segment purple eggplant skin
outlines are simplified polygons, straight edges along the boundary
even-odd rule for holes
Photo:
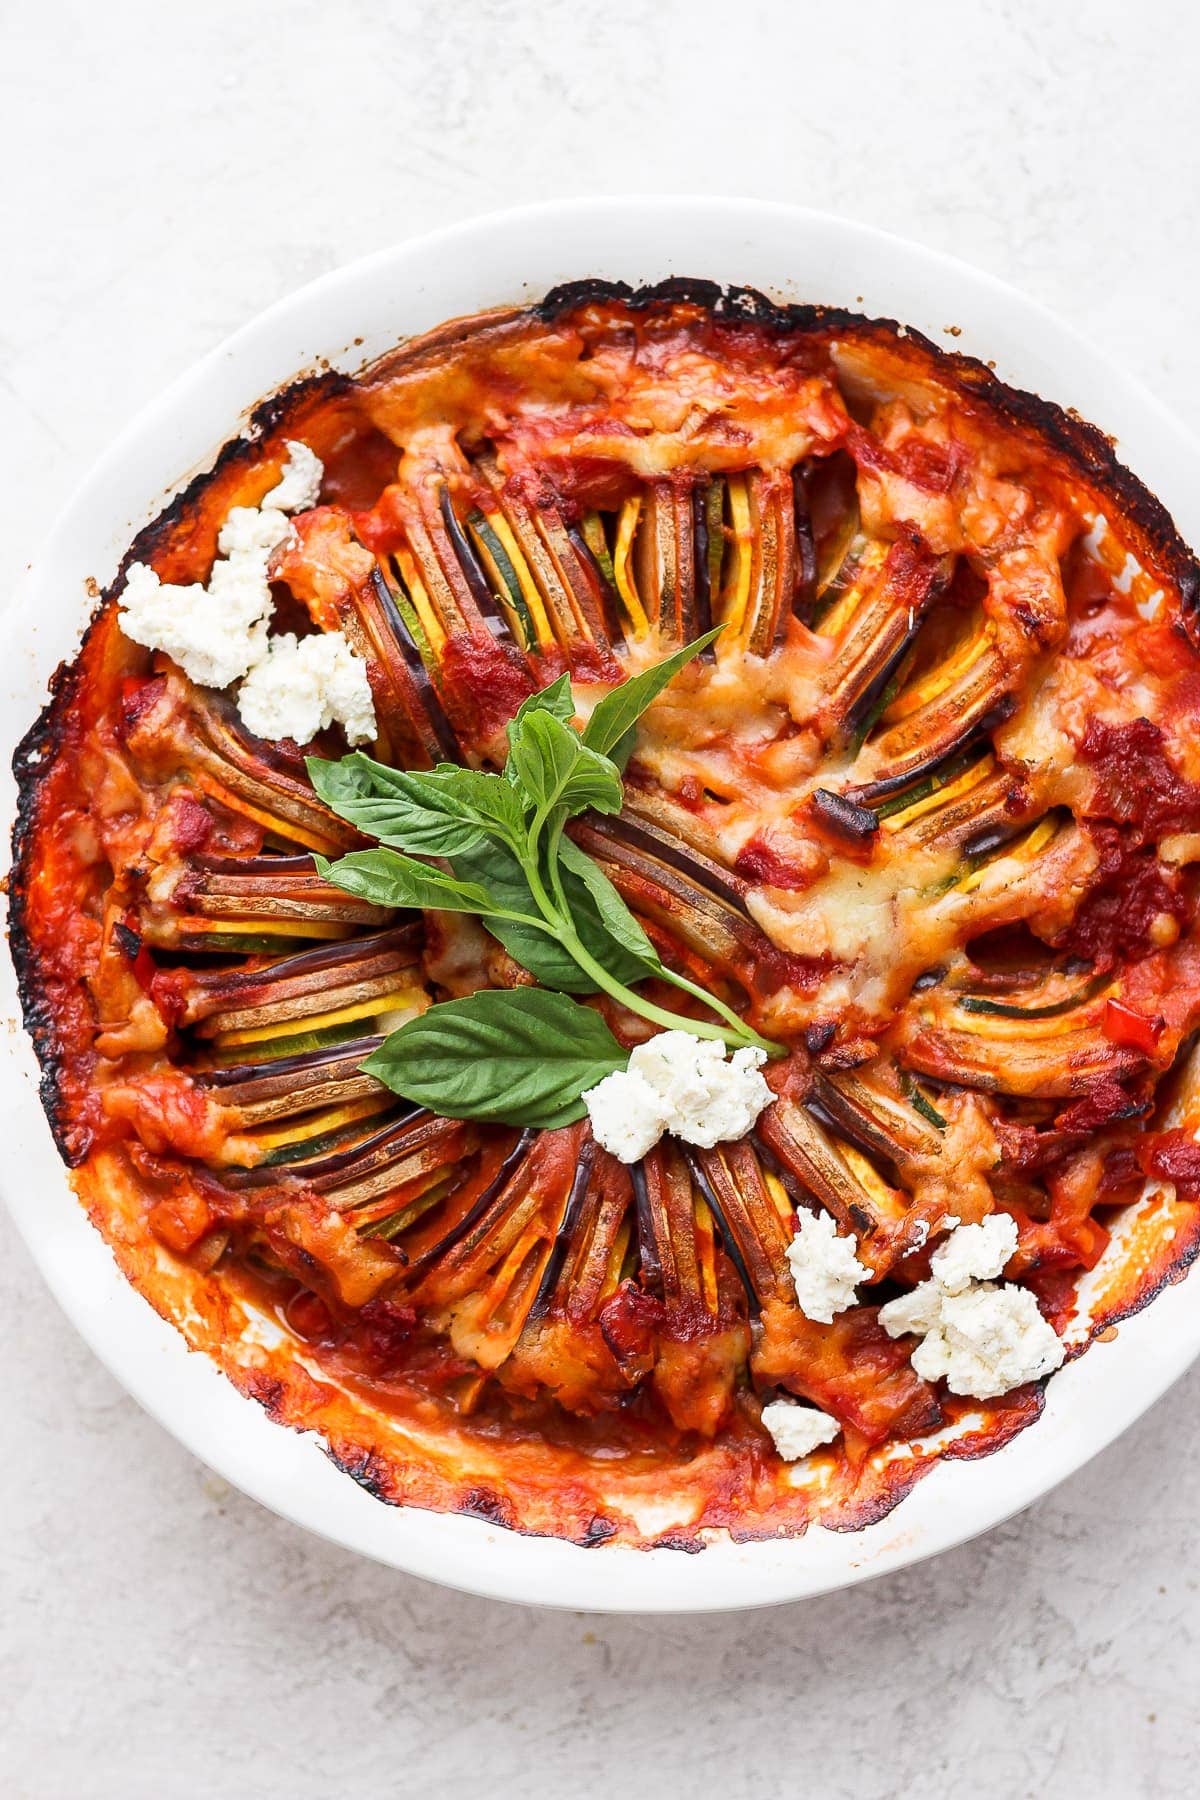
[[[757,1317],[761,1311],[761,1302],[739,1247],[715,1192],[701,1163],[688,1146],[684,1143],[681,1147],[693,1181],[701,1194],[714,1219],[724,1248],[736,1270],[745,1292],[751,1317]]]
[[[875,1161],[884,1163],[889,1179],[897,1179],[895,1164],[897,1145],[877,1122],[848,1102],[839,1089],[820,1072],[815,1071],[812,1088],[803,1104],[833,1135],[846,1141]]]
[[[736,911],[749,918],[744,891],[715,864],[650,824],[624,814],[605,822],[605,832],[615,836],[657,858]]]
[[[511,634],[477,556],[461,526],[451,504],[448,487],[443,483],[439,496],[439,510],[444,528],[473,599],[493,636],[511,639]]]
[[[867,806],[886,799],[943,768],[1008,719],[1016,709],[1016,696],[1005,695],[980,719],[971,723],[961,736],[947,746],[941,746],[926,760],[909,768],[899,776],[883,777],[850,790],[856,802]]]
[[[455,1226],[410,1265],[406,1274],[410,1280],[424,1274],[430,1267],[455,1248],[485,1215],[525,1159],[539,1134],[534,1129],[524,1129],[501,1165],[493,1179]]]
[[[199,1086],[216,1089],[243,1085],[253,1080],[296,1075],[317,1074],[331,1064],[351,1062],[358,1066],[386,1040],[377,1035],[331,1044],[319,1049],[288,1057],[277,1058],[256,1064],[244,1063],[197,1072],[195,1079]]]
[[[619,610],[618,597],[578,526],[570,525],[567,529],[567,535],[581,562],[592,577],[599,600],[601,620],[610,643],[620,643],[623,633],[619,621]]]
[[[587,1197],[595,1150],[594,1140],[588,1138],[581,1147],[566,1206],[528,1316],[531,1322],[542,1318],[548,1309],[571,1247]]]
[[[636,1239],[642,1286],[652,1294],[661,1295],[663,1287],[662,1270],[654,1234],[652,1213],[643,1162],[639,1161],[630,1166],[630,1176],[635,1198]]]
[[[877,815],[869,808],[843,795],[818,787],[812,794],[812,804],[825,823],[841,835],[860,843],[868,842],[878,833],[879,823]]]
[[[984,830],[965,840],[962,845],[963,855],[972,859],[990,854],[1015,838],[1025,826],[1021,821],[1009,827],[994,827]]]
[[[244,1169],[230,1168],[223,1171],[223,1180],[229,1187],[252,1188],[277,1183],[282,1173],[310,1185],[348,1174],[362,1158],[372,1156],[388,1146],[391,1140],[405,1138],[415,1126],[435,1117],[422,1108],[411,1105],[408,1110],[389,1115],[386,1124],[381,1129],[343,1149],[320,1154],[306,1161],[299,1158],[281,1170],[279,1166],[266,1162]]]
[[[793,596],[793,612],[804,624],[810,621],[816,598],[817,559],[809,499],[809,467],[801,462],[792,471],[794,529],[796,552],[796,578]]]
[[[442,706],[419,650],[377,565],[371,576],[373,588],[387,624],[396,640],[443,759],[449,762],[460,763],[464,760],[460,746]]]

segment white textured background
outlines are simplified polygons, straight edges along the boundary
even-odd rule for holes
[[[442,222],[522,199],[625,190],[743,194],[806,202],[894,229],[975,261],[1059,309],[1185,414],[1200,402],[1196,320],[1199,15],[1191,1],[1096,4],[792,0],[287,0],[0,1],[0,583],[10,585],[68,490],[118,428],[166,381],[265,304],[341,261]],[[444,1593],[308,1539],[216,1482],[117,1391],[43,1293],[11,1228],[0,1222],[0,1793],[28,1800],[307,1800],[330,1795],[653,1796],[998,1797],[1119,1800],[1198,1793],[1200,1595],[1193,1570],[1200,1508],[1200,1372],[1183,1382],[1120,1444],[1018,1521],[935,1563],[822,1601],[737,1618],[642,1621],[536,1614]]]

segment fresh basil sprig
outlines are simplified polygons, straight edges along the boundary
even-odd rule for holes
[[[780,1047],[759,1036],[722,1001],[661,962],[651,942],[601,868],[564,834],[568,821],[586,811],[615,814],[624,800],[619,766],[632,744],[632,727],[676,672],[718,634],[713,631],[622,684],[598,704],[582,733],[576,730],[569,678],[565,675],[525,701],[508,727],[509,752],[503,773],[493,774],[444,764],[426,773],[395,771],[356,751],[335,764],[311,757],[307,765],[316,790],[332,809],[385,846],[316,864],[323,877],[376,904],[474,913],[542,987],[498,990],[435,1006],[394,1033],[365,1066],[394,1090],[447,1114],[533,1125],[583,1116],[579,1093],[626,1060],[598,1015],[564,995],[604,992],[651,1023],[777,1054]],[[702,1001],[722,1022],[684,1018],[649,1001],[630,986],[655,976]],[[456,1057],[477,1064],[471,1071],[456,1065]]]

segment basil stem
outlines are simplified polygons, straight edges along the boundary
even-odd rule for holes
[[[564,821],[558,820],[549,845],[548,865],[551,883],[555,891],[553,900],[546,892],[538,866],[540,837],[546,822],[544,810],[539,809],[530,825],[527,850],[522,855],[522,863],[536,904],[570,955],[601,989],[638,1016],[669,1029],[685,1029],[696,1036],[723,1041],[731,1048],[756,1046],[770,1055],[784,1054],[784,1047],[760,1036],[715,996],[660,964],[660,973],[666,981],[697,998],[728,1022],[723,1026],[708,1021],[685,1018],[643,998],[611,974],[590,953],[577,935],[563,889],[557,848]]]

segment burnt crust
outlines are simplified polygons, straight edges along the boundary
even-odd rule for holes
[[[639,310],[678,304],[701,305],[718,318],[775,332],[801,332],[828,339],[840,331],[852,332],[859,343],[880,342],[929,368],[942,382],[1060,451],[1085,482],[1121,507],[1120,522],[1146,543],[1146,560],[1177,587],[1185,607],[1195,612],[1200,594],[1200,569],[1165,509],[1117,458],[1112,443],[1097,428],[1033,394],[1009,387],[977,360],[941,348],[920,334],[886,319],[873,319],[842,309],[777,305],[754,290],[676,279],[633,291],[614,283],[584,282],[557,289],[535,308],[493,312],[454,322],[401,347],[370,372],[433,358],[467,337],[513,330],[530,317],[552,319],[582,304],[619,300]],[[88,1148],[71,1145],[62,1084],[63,1068],[54,1043],[54,1017],[27,932],[27,882],[45,775],[63,744],[79,686],[78,660],[61,665],[51,681],[48,703],[14,754],[19,806],[14,830],[10,936],[24,1018],[41,1065],[41,1097],[60,1153],[69,1165],[81,1162]],[[307,402],[352,390],[358,383],[347,376],[328,375],[292,384],[254,410],[247,434],[225,443],[208,472],[197,477],[134,540],[101,598],[82,642],[86,644],[105,606],[120,590],[130,562],[151,558],[192,522],[212,481],[221,473],[258,455],[262,436],[286,426]],[[367,1441],[329,1447],[330,1459],[376,1499],[400,1503],[387,1459]],[[272,1417],[301,1429],[287,1379],[264,1380],[246,1387]],[[499,1526],[516,1527],[505,1496],[481,1485],[468,1493],[458,1509]],[[1167,1281],[1177,1279],[1200,1248],[1197,1238],[1182,1263],[1165,1270],[1147,1293],[1097,1324],[1096,1329],[1141,1309]],[[851,1531],[887,1513],[904,1494],[894,1490],[832,1528]],[[619,1534],[620,1527],[599,1513],[575,1542],[590,1547]],[[705,1548],[702,1539],[677,1531],[657,1541],[691,1555]],[[998,1446],[990,1439],[986,1445],[948,1449],[946,1457],[982,1455]],[[744,1542],[774,1533],[747,1532]],[[1026,1415],[1013,1429],[1033,1421]]]
[[[51,677],[49,701],[14,750],[12,768],[17,787],[16,813],[12,835],[12,867],[8,884],[9,906],[8,934],[24,1026],[32,1041],[39,1066],[39,1095],[57,1148],[66,1166],[74,1167],[86,1153],[86,1146],[72,1145],[63,1086],[64,1067],[57,1045],[56,1019],[28,931],[28,862],[38,821],[42,776],[57,756],[79,675],[79,665],[62,662]],[[83,639],[84,644],[96,624],[94,616]]]
[[[1060,451],[1082,482],[1119,505],[1123,525],[1132,528],[1147,561],[1179,592],[1182,608],[1200,625],[1200,565],[1165,507],[1117,456],[1112,441],[1096,426],[1051,401],[1006,383],[978,359],[943,347],[898,321],[816,303],[778,303],[751,286],[721,285],[705,278],[674,277],[642,286],[592,277],[558,285],[531,307],[497,307],[448,321],[408,340],[354,376],[332,371],[295,381],[255,406],[243,432],[222,446],[209,469],[195,476],[131,542],[111,583],[102,590],[75,657],[52,675],[47,703],[13,754],[17,799],[10,880],[10,942],[24,1021],[41,1065],[40,1094],[56,1145],[68,1166],[76,1166],[88,1148],[71,1142],[53,1014],[26,928],[27,863],[36,826],[41,780],[59,750],[74,697],[79,658],[106,604],[121,591],[129,564],[151,559],[197,519],[205,491],[218,476],[254,459],[263,438],[282,429],[309,403],[351,393],[363,380],[381,380],[399,367],[416,367],[472,337],[509,332],[531,319],[552,323],[583,307],[616,303],[644,312],[657,306],[692,305],[731,325],[752,326],[775,335],[799,334],[830,339],[840,332],[911,354],[967,400],[994,411],[1011,425]]]
[[[61,665],[51,678],[47,703],[18,746],[12,762],[18,792],[10,878],[10,942],[24,1021],[41,1065],[40,1094],[56,1145],[69,1167],[86,1155],[86,1145],[72,1144],[63,1091],[63,1072],[47,990],[29,940],[26,919],[29,856],[37,822],[42,777],[60,749],[75,692],[79,659],[106,604],[121,591],[129,564],[151,559],[197,519],[205,491],[218,476],[254,459],[263,438],[282,429],[308,404],[353,392],[361,381],[382,379],[399,367],[416,367],[470,338],[510,331],[531,319],[552,323],[583,307],[616,303],[643,312],[658,306],[692,305],[731,325],[752,326],[775,335],[799,334],[830,339],[840,332],[911,354],[957,392],[1061,453],[1082,482],[1119,505],[1123,525],[1132,528],[1147,561],[1179,592],[1182,608],[1195,617],[1200,611],[1200,565],[1164,506],[1117,456],[1112,441],[1096,426],[1051,401],[1006,383],[978,359],[942,347],[901,322],[816,303],[778,303],[751,286],[722,285],[704,278],[674,277],[642,286],[592,277],[558,285],[531,307],[497,307],[448,321],[404,343],[354,376],[332,371],[295,381],[255,406],[243,432],[222,446],[209,469],[195,476],[135,538],[122,558],[113,581],[103,589],[74,659]]]
[[[63,1064],[48,987],[30,941],[27,920],[30,857],[38,823],[43,778],[62,748],[77,689],[84,651],[108,603],[122,590],[131,563],[148,560],[198,516],[204,492],[218,475],[254,459],[264,437],[283,428],[307,404],[349,391],[354,385],[350,377],[333,372],[298,380],[254,407],[244,433],[222,445],[210,468],[196,475],[132,541],[110,583],[100,592],[73,659],[63,661],[49,678],[47,702],[13,752],[11,765],[18,793],[11,842],[8,933],[24,1026],[33,1043],[40,1069],[39,1094],[56,1146],[67,1167],[76,1167],[88,1153],[88,1141],[73,1131],[67,1115]]]
[[[1200,565],[1166,508],[1117,456],[1113,442],[1101,429],[1058,404],[1004,382],[988,365],[966,354],[945,349],[915,329],[893,319],[815,303],[780,303],[750,287],[721,285],[703,278],[674,277],[638,288],[594,278],[559,285],[532,310],[549,323],[582,306],[619,302],[641,312],[659,304],[691,304],[708,310],[718,320],[757,327],[777,335],[796,333],[829,338],[844,330],[894,348],[914,349],[935,366],[938,376],[969,399],[998,413],[1010,424],[1030,432],[1062,453],[1086,482],[1119,501],[1125,522],[1133,525],[1162,576],[1178,588],[1183,609],[1194,614],[1200,607]]]

